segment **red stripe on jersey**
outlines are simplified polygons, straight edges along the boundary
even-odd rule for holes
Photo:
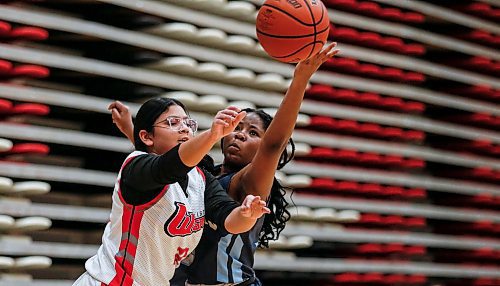
[[[202,176],[204,181],[206,182],[205,174],[203,172],[200,168],[196,166],[196,168],[200,175]]]
[[[131,207],[128,205],[124,205],[122,217],[122,239],[120,243],[119,250],[115,257],[115,267],[116,275],[108,286],[113,286],[117,285],[122,286],[131,286],[133,282],[132,276],[134,264],[133,263],[137,249],[137,244],[140,238],[139,236],[141,223],[144,213],[143,211],[139,211],[136,207]]]
[[[135,206],[128,204],[123,197],[121,191],[121,180],[122,179],[118,180],[118,195],[121,201],[124,205],[126,207],[135,207],[137,212],[138,211],[144,211],[150,208],[151,207],[160,200],[168,189],[170,185],[166,185],[158,195],[150,201],[144,204]],[[120,169],[120,173],[126,165],[133,159],[138,156],[132,156],[125,160]]]

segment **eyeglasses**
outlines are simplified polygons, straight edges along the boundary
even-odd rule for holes
[[[153,125],[153,127],[168,128],[172,129],[174,131],[180,131],[182,128],[183,124],[192,130],[193,133],[197,131],[198,125],[197,121],[191,118],[183,118],[175,116],[170,116],[165,119]],[[163,126],[158,124],[168,124],[168,126]]]

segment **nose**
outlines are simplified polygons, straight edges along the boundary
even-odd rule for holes
[[[191,130],[188,126],[185,121],[182,121],[181,124],[181,126],[179,130],[180,133],[187,133]]]
[[[238,131],[237,133],[236,131],[235,138],[241,141],[246,141],[246,137],[244,133],[242,131]]]

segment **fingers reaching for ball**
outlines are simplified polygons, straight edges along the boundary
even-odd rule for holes
[[[338,54],[340,50],[336,49],[337,43],[333,42],[324,46],[322,50],[318,53],[314,55],[309,58],[298,63],[295,70],[294,77],[304,77],[308,80],[317,69],[325,62],[333,57]]]

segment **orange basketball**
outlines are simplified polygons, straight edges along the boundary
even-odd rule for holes
[[[257,18],[256,28],[257,36],[264,50],[272,57],[283,62],[297,62],[306,59],[319,52],[326,42],[330,25],[327,9],[320,0],[266,0],[260,9]]]

